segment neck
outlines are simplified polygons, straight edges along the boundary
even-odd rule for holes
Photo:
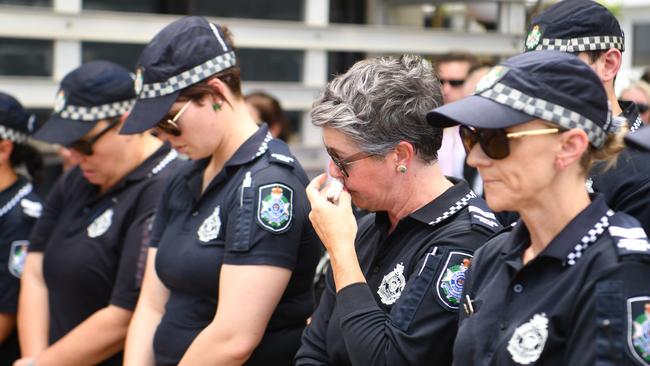
[[[608,99],[609,102],[611,107],[613,117],[614,116],[619,116],[623,111],[618,102],[618,101],[613,83],[613,82],[609,83],[605,86],[605,87]]]
[[[115,167],[115,172],[114,179],[100,186],[100,192],[103,193],[107,191],[121,180],[132,171],[139,166],[162,146],[163,142],[147,133],[143,133],[133,137],[133,139],[130,143],[131,145],[126,154],[128,154],[128,158],[122,160],[123,163]]]
[[[2,164],[0,167],[0,191],[4,191],[12,185],[17,181],[18,177],[13,168],[8,164]]]
[[[400,220],[439,197],[439,196],[454,185],[443,175],[437,162],[431,164],[419,163],[415,163],[407,173],[398,175],[398,179],[403,180],[394,185],[396,191],[394,196],[398,198],[391,209],[387,210],[388,215],[391,225],[391,231],[394,229]]]

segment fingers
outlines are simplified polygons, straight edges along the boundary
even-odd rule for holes
[[[327,178],[327,175],[323,173],[316,177],[307,185],[306,189],[306,193],[309,200],[312,205],[318,201],[321,197],[320,188],[325,182]]]

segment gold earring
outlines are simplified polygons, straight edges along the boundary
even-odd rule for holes
[[[401,173],[406,173],[407,169],[408,168],[404,165],[398,165],[397,167],[397,171]]]

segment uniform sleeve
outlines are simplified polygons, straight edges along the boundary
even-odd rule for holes
[[[238,265],[269,265],[282,267],[293,270],[296,265],[299,250],[302,243],[305,226],[310,225],[308,221],[309,205],[305,191],[305,185],[288,169],[272,165],[253,176],[245,177],[233,200],[234,204],[229,209],[226,229],[224,263]]]
[[[121,254],[115,283],[112,293],[110,303],[129,310],[133,310],[136,304],[140,289],[146,261],[146,257],[155,209],[160,199],[161,192],[164,184],[164,180],[158,180],[143,189],[138,201],[131,220],[131,225],[129,226],[123,239],[123,245]]]
[[[41,215],[35,224],[32,230],[29,241],[30,242],[29,249],[30,252],[42,252],[45,250],[48,240],[57,224],[65,202],[64,189],[65,182],[70,175],[71,172],[60,177],[55,185],[51,190],[43,207]]]
[[[345,343],[353,365],[388,365],[421,364],[426,360],[435,360],[441,364],[451,364],[452,345],[457,329],[457,302],[460,296],[443,292],[445,279],[450,270],[452,274],[467,268],[467,264],[461,269],[462,261],[470,257],[471,252],[458,249],[458,242],[485,242],[487,238],[483,234],[473,231],[457,232],[436,243],[437,249],[427,252],[413,268],[403,291],[388,314],[377,303],[368,284],[354,284],[341,289],[337,295],[337,307],[341,320],[340,325]]]

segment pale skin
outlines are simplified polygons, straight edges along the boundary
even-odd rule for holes
[[[604,53],[594,62],[592,62],[587,53],[583,52],[578,54],[577,56],[591,66],[601,80],[606,91],[613,115],[617,116],[621,114],[622,110],[618,102],[615,91],[615,79],[617,74],[620,69],[622,61],[622,54],[619,49],[611,48]]]
[[[39,366],[58,365],[90,365],[99,363],[122,350],[132,311],[112,305],[108,305],[94,313],[62,338],[53,344],[48,344],[49,315],[48,302],[48,290],[42,273],[43,253],[31,252],[27,256],[21,283],[18,323],[20,347],[23,358],[15,362],[13,366],[23,366],[35,361]],[[161,145],[160,141],[147,134],[124,136],[118,134],[119,125],[97,140],[93,146],[94,154],[88,157],[70,149],[71,156],[80,167],[86,179],[99,187],[101,192],[107,191],[158,149]],[[108,121],[100,121],[83,139],[91,138],[108,125]]]
[[[0,140],[0,192],[8,188],[18,180],[17,176],[10,162],[10,157],[13,150],[13,143],[8,140]],[[15,328],[16,324],[16,314],[0,312],[0,344],[2,344],[11,334]]]
[[[219,284],[219,301],[214,319],[194,340],[182,359],[179,365],[241,365],[249,358],[261,340],[269,320],[289,282],[291,271],[280,267],[257,265],[231,265],[224,264],[221,269]],[[241,145],[257,131],[258,127],[248,112],[243,98],[233,95],[227,86],[217,79],[211,79],[207,82],[226,99],[229,104],[215,96],[205,96],[200,103],[194,102],[178,121],[182,136],[172,136],[159,129],[159,137],[195,160],[210,157],[210,161],[203,175],[204,190]],[[169,297],[169,292],[157,276],[154,267],[155,249],[150,249],[142,290],[127,339],[124,365],[154,365],[154,358],[152,344],[155,330],[164,312],[164,307]],[[173,116],[182,106],[184,102],[175,102],[168,115]],[[221,103],[221,109],[213,111],[212,103]]]
[[[524,263],[534,259],[569,222],[591,203],[585,185],[586,174],[579,164],[580,158],[587,149],[589,142],[585,132],[578,129],[572,129],[559,134],[532,136],[509,140],[510,156],[500,160],[490,159],[477,143],[468,154],[468,164],[477,168],[483,179],[486,199],[491,209],[495,211],[515,211],[519,213],[530,234],[531,244],[524,252],[522,258]],[[542,120],[534,120],[505,130],[511,132],[549,128]]]

